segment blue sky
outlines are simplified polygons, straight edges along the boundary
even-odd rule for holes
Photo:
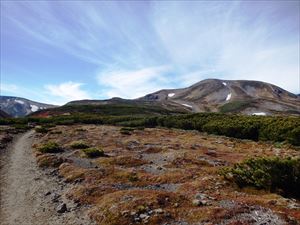
[[[102,99],[114,97],[135,98],[160,89],[185,87],[207,78],[260,80],[275,84],[295,93],[299,92],[300,58],[299,54],[300,24],[300,1],[294,1],[142,1],[35,1],[1,1],[1,95],[11,95],[23,97],[38,101],[57,104],[63,104],[71,100],[82,99]]]

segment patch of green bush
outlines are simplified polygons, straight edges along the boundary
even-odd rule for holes
[[[268,158],[264,157],[262,158],[254,158],[248,159],[241,163],[236,164],[232,167],[228,167],[222,170],[221,174],[222,173],[226,179],[232,180],[240,187],[252,186],[258,189],[264,189],[273,192],[281,194],[288,197],[300,198],[300,158],[283,158],[283,159],[276,157]]]
[[[62,152],[62,149],[56,142],[50,141],[49,142],[38,147],[38,151],[42,152],[43,153],[57,153]]]
[[[223,105],[219,108],[220,112],[223,113],[234,112],[239,111],[250,106],[251,102],[249,101],[232,101],[234,102],[230,102]]]
[[[82,149],[82,150],[85,154],[87,157],[92,158],[101,157],[105,156],[105,154],[103,150],[96,148],[95,148],[91,147],[93,148]]]
[[[131,134],[135,129],[136,128],[128,127],[123,127],[120,129],[120,133],[124,135],[131,135]]]
[[[17,130],[23,130],[25,131],[31,128],[26,124],[14,124],[13,127]]]
[[[120,116],[85,113],[74,112],[73,114],[67,115],[54,116],[50,118],[38,118],[34,117],[22,118],[16,118],[0,119],[0,124],[26,124],[29,122],[34,122],[44,126],[48,124],[62,124],[66,125],[77,124],[107,124],[128,127],[159,127],[175,128],[189,130],[197,130],[201,132],[206,132],[210,134],[222,135],[236,138],[245,139],[279,142],[285,142],[296,146],[300,146],[300,116],[252,116],[215,113],[202,113],[158,116],[148,115],[124,115]],[[41,131],[46,133],[48,128],[41,128]],[[124,134],[130,134],[130,131],[123,130]],[[109,110],[109,108],[105,108],[105,110]]]
[[[50,130],[46,127],[44,126],[37,126],[35,129],[36,132],[39,133],[48,133],[49,131]]]
[[[76,149],[86,149],[90,147],[89,145],[82,141],[74,141],[76,142],[72,142],[70,146],[71,148]]]

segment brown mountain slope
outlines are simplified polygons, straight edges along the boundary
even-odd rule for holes
[[[219,112],[237,112],[247,114],[252,114],[257,113],[262,114],[289,113],[300,114],[300,97],[272,84],[257,81],[235,80],[226,80],[208,79],[197,83],[187,88],[163,90],[144,96],[139,100],[158,101],[167,104],[175,103],[187,108],[194,112],[204,112],[208,111]]]
[[[166,89],[158,91],[137,99],[131,100],[119,98],[114,98],[106,100],[82,100],[70,102],[63,106],[51,109],[47,109],[31,114],[33,116],[40,116],[59,115],[67,113],[76,113],[80,112],[87,113],[95,113],[109,115],[164,115],[194,112],[212,112],[235,113],[240,113],[250,115],[254,114],[259,115],[284,114],[289,114],[300,115],[300,97],[272,84],[257,81],[235,80],[226,80],[208,79],[199,82],[189,87],[180,89]]]

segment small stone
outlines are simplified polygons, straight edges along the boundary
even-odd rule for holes
[[[288,206],[289,209],[300,209],[300,204],[294,203],[290,203]]]
[[[141,214],[138,216],[142,219],[146,219],[150,217],[146,214]]]
[[[158,214],[162,214],[163,213],[163,209],[159,208],[157,209],[155,209],[154,212]]]
[[[208,201],[204,200],[194,199],[192,202],[193,205],[196,206],[204,206],[208,205]]]
[[[203,200],[208,198],[208,196],[206,194],[202,193],[197,193],[195,196],[196,199]]]
[[[51,192],[49,191],[45,193],[45,196],[47,196],[51,194]]]
[[[178,208],[176,207],[179,207],[179,203],[175,203],[174,206],[174,207]]]
[[[121,214],[123,216],[128,216],[129,214],[129,210],[124,210],[126,211],[122,211]]]
[[[135,210],[134,212],[133,210],[130,214],[131,216],[135,216],[136,214]]]
[[[276,205],[277,201],[275,200],[271,200],[267,203],[271,205]]]
[[[67,207],[65,203],[60,204],[57,208],[57,212],[59,213],[63,213],[67,211]]]
[[[210,156],[216,157],[217,156],[217,152],[214,150],[209,149],[209,150],[206,151],[208,152],[204,153]]]
[[[193,205],[196,206],[200,206],[201,205],[201,201],[198,199],[194,199],[192,202]]]
[[[60,195],[56,193],[53,193],[51,199],[52,202],[58,202],[58,200],[60,197]]]

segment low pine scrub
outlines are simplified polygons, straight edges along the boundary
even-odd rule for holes
[[[51,141],[38,147],[38,151],[40,151],[42,153],[57,153],[62,152],[62,148],[56,143]]]
[[[131,127],[123,127],[120,129],[120,133],[124,135],[130,135],[135,129]]]
[[[225,178],[233,181],[240,187],[252,186],[258,189],[264,189],[273,192],[281,194],[288,197],[300,198],[300,158],[286,158],[282,159],[277,157],[268,158],[264,157],[265,158],[254,158],[248,159],[241,163],[236,164],[232,167],[229,167],[222,170],[222,174],[223,174]]]
[[[88,145],[82,141],[76,141],[72,143],[71,143],[70,147],[74,149],[86,149],[90,147],[89,145]]]
[[[105,156],[104,151],[100,149],[96,148],[86,148],[88,149],[84,149],[82,150],[88,158],[94,158],[101,157]]]
[[[43,126],[37,126],[35,129],[36,132],[39,133],[48,133],[49,129],[47,127]]]

